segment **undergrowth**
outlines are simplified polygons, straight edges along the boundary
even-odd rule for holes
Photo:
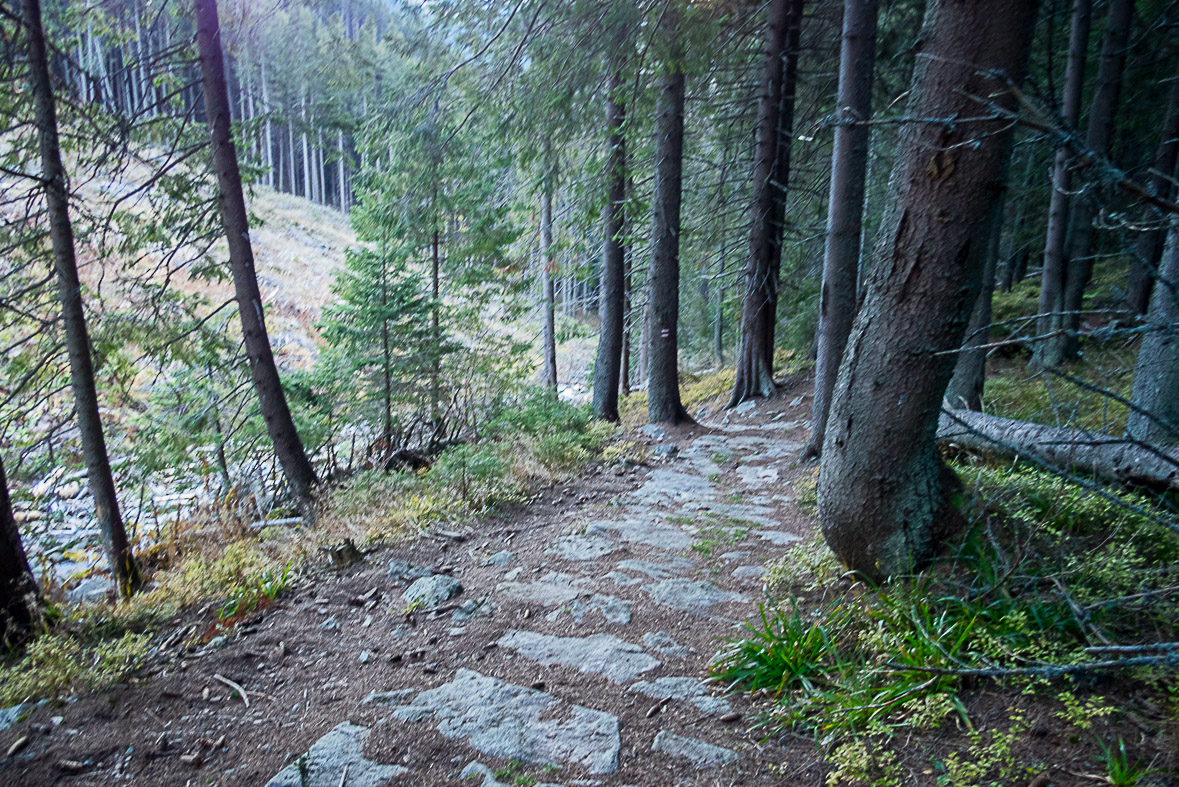
[[[714,679],[731,689],[752,692],[770,702],[761,724],[771,734],[788,731],[813,735],[828,755],[828,784],[861,783],[880,785],[912,783],[912,773],[926,774],[923,782],[958,786],[1027,783],[1038,774],[1066,767],[1103,771],[1109,783],[1135,784],[1161,767],[1175,768],[1174,743],[1179,722],[1179,695],[1174,678],[1179,659],[1165,657],[1179,636],[1179,533],[1153,516],[1146,500],[1128,492],[1102,496],[1040,471],[957,467],[970,487],[972,529],[959,550],[927,571],[876,588],[845,574],[818,536],[798,544],[766,573],[770,602],[717,657],[712,668]],[[1043,709],[1053,709],[1055,725],[1067,741],[1053,761],[1028,744],[1029,733]],[[1116,658],[1153,655],[1155,663],[1110,671],[1086,666]],[[937,741],[956,738],[949,751]]]

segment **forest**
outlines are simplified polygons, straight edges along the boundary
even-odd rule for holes
[[[1169,0],[321,0],[0,0],[0,780],[7,784],[440,784],[1173,785],[1179,777],[1179,3]]]

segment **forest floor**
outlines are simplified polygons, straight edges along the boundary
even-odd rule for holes
[[[596,464],[526,504],[454,531],[439,531],[372,553],[341,571],[320,563],[304,567],[286,595],[220,634],[212,607],[190,611],[163,633],[157,657],[125,686],[58,705],[42,703],[0,733],[0,753],[20,744],[0,765],[0,782],[11,785],[86,784],[372,786],[387,784],[645,785],[816,784],[823,775],[812,739],[799,736],[763,742],[748,696],[726,697],[706,681],[710,659],[743,622],[757,616],[765,565],[816,527],[792,499],[793,482],[813,471],[796,463],[806,432],[809,398],[800,387],[765,403],[747,405],[678,429],[644,427],[635,436],[653,449],[646,463],[614,468]],[[411,602],[402,594],[414,583],[435,596]]]

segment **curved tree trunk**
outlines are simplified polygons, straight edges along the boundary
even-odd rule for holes
[[[40,596],[39,589],[29,566],[12,509],[3,462],[0,460],[0,646],[19,641],[32,626]]]
[[[1057,148],[1052,174],[1052,184],[1042,270],[1037,333],[1045,337],[1033,349],[1032,367],[1049,368],[1058,365],[1062,359],[1064,319],[1065,255],[1071,192],[1071,157],[1066,145]],[[1091,0],[1075,0],[1072,15],[1069,46],[1061,113],[1065,128],[1071,131],[1078,126],[1091,20]]]
[[[879,0],[845,0],[837,104],[837,123],[834,137],[818,330],[811,441],[804,453],[811,456],[818,453],[823,440],[831,395],[855,312],[870,129],[866,122],[870,117]]]
[[[1147,318],[1148,329],[1140,343],[1131,396],[1131,403],[1143,412],[1131,410],[1127,424],[1127,434],[1147,443],[1179,443],[1179,296],[1179,221],[1172,221],[1159,273],[1159,283],[1154,289]]]
[[[29,61],[30,84],[34,102],[51,243],[63,320],[77,420],[98,524],[107,558],[120,595],[127,596],[143,583],[122,521],[100,416],[93,365],[75,253],[73,230],[69,214],[69,198],[60,151],[56,112],[49,71],[39,0],[24,0],[23,9]]]
[[[1109,155],[1123,78],[1134,0],[1110,0],[1096,83],[1089,111],[1085,144],[1088,151],[1103,156]],[[1093,265],[1094,223],[1099,213],[1098,187],[1094,184],[1075,200],[1069,231],[1064,295],[1065,331],[1062,341],[1061,358],[1074,358],[1079,350],[1079,335],[1084,294],[1091,278]]]
[[[622,361],[625,299],[625,251],[623,240],[626,191],[626,153],[623,127],[625,112],[619,94],[622,89],[622,76],[616,71],[609,80],[607,101],[606,122],[609,130],[608,199],[603,211],[603,252],[599,307],[600,328],[593,383],[593,410],[599,418],[611,421],[619,420],[618,401]]]
[[[230,263],[242,327],[243,339],[260,408],[277,457],[299,507],[305,517],[313,517],[313,490],[317,480],[293,422],[268,338],[250,238],[248,220],[235,148],[231,136],[216,1],[212,0],[195,0],[198,50],[202,74],[207,121],[210,128],[213,167],[218,181],[218,203],[223,227],[228,243]]]
[[[773,377],[773,351],[778,291],[784,209],[789,170],[803,0],[773,0],[770,5],[763,59],[765,63],[759,107],[753,177],[754,197],[750,219],[750,254],[746,265],[745,286],[734,389],[728,405],[732,407],[747,399],[757,396],[770,397],[776,392]]]
[[[1011,129],[999,118],[971,123],[912,123],[903,127],[875,262],[870,269],[865,300],[856,316],[835,389],[824,445],[818,488],[819,515],[824,538],[838,557],[852,569],[877,579],[911,570],[929,558],[948,528],[960,520],[950,501],[958,481],[937,455],[935,436],[942,401],[968,317],[980,290],[986,247],[978,241],[1002,190]],[[923,51],[914,74],[907,116],[918,118],[977,117],[987,111],[975,97],[986,96],[1010,110],[1014,103],[1005,79],[1019,83],[1025,68],[1036,4],[1025,0],[930,0],[922,33]]]
[[[663,77],[656,110],[655,176],[653,193],[652,242],[648,289],[650,315],[644,338],[648,347],[648,417],[650,422],[675,424],[692,420],[681,404],[678,376],[679,258],[680,220],[681,216],[685,83],[675,15],[670,12],[665,15],[662,25],[672,50],[668,73]]]

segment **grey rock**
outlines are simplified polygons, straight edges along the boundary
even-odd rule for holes
[[[755,400],[750,399],[743,402],[732,409],[732,412],[741,415],[746,415],[755,409],[757,404]]]
[[[557,620],[563,612],[568,612],[576,623],[580,625],[587,614],[594,612],[600,612],[607,622],[618,625],[626,625],[631,622],[632,616],[630,603],[616,597],[603,594],[595,594],[587,599],[579,598],[572,601],[566,606],[560,607],[547,615],[546,619],[553,621]]]
[[[651,681],[641,681],[632,685],[629,690],[660,700],[671,699],[688,702],[707,715],[722,715],[730,712],[731,706],[725,700],[711,695],[703,683],[696,678],[684,676],[685,677],[661,677]]]
[[[720,555],[721,559],[732,561],[742,560],[748,557],[751,553],[746,550],[733,550]]]
[[[470,600],[462,603],[459,608],[454,611],[451,618],[456,622],[464,622],[479,617],[489,617],[493,615],[495,611],[495,604],[487,598]]]
[[[643,580],[631,576],[617,571],[611,571],[601,577],[604,579],[609,579],[619,586],[626,587],[642,584]]]
[[[616,683],[630,682],[642,673],[660,666],[660,662],[644,652],[639,646],[606,634],[596,634],[584,638],[551,636],[527,631],[511,630],[497,641],[500,647],[516,650],[523,656],[546,666],[557,664],[576,668],[583,673],[599,674]]]
[[[335,616],[327,618],[317,627],[321,630],[329,631],[338,629],[340,624]]]
[[[92,576],[85,578],[68,588],[65,592],[66,599],[73,603],[100,603],[115,595],[115,584],[110,578],[103,576]]]
[[[529,583],[504,582],[498,585],[497,590],[507,597],[519,601],[541,604],[547,606],[558,606],[570,603],[575,599],[592,593],[595,582],[591,580],[557,572],[550,572],[533,582]]]
[[[665,730],[656,735],[652,750],[666,753],[670,755],[689,759],[701,770],[725,765],[740,760],[741,756],[734,751],[707,743],[697,739],[678,735]]]
[[[644,590],[659,604],[684,611],[701,612],[714,605],[727,602],[745,602],[747,598],[739,593],[727,592],[709,583],[693,580],[680,578],[666,580],[644,586]]]
[[[267,783],[266,787],[338,787],[347,768],[346,780],[349,787],[382,787],[387,781],[408,772],[407,768],[397,765],[380,764],[363,758],[364,743],[370,732],[368,728],[345,722],[338,725],[321,738],[306,752],[289,765]]]
[[[663,439],[667,437],[668,433],[664,428],[654,424],[647,424],[635,430],[642,435],[654,439]]]
[[[389,575],[396,579],[408,580],[421,578],[430,576],[432,572],[430,568],[412,564],[407,561],[395,558],[389,561]]]
[[[635,559],[622,560],[618,565],[618,569],[635,573],[642,573],[656,580],[660,580],[683,575],[695,568],[695,564],[691,561],[684,558],[674,558],[665,562],[646,561]]]
[[[611,553],[621,548],[619,545],[606,538],[596,535],[567,535],[559,538],[554,546],[547,550],[547,554],[559,555],[567,560],[576,561],[584,561],[593,560]]]
[[[771,530],[761,530],[756,532],[757,536],[775,545],[785,545],[797,542],[801,540],[799,536],[789,533]]]
[[[430,609],[456,596],[462,592],[462,586],[455,578],[444,575],[434,575],[417,579],[402,593],[402,599],[409,605],[416,605],[425,609]]]
[[[700,499],[714,496],[717,488],[704,477],[667,469],[653,470],[644,485],[630,495],[638,502],[649,505],[674,503]]]
[[[513,555],[509,550],[502,550],[482,560],[482,565],[487,566],[501,566],[506,565],[512,559]]]
[[[757,489],[763,488],[777,481],[779,474],[778,468],[773,466],[746,465],[737,469],[738,480],[744,485]]]
[[[679,453],[679,449],[676,445],[668,443],[655,446],[652,450],[652,455],[657,456],[673,457]]]
[[[647,511],[637,518],[630,518],[619,521],[600,521],[590,527],[590,531],[600,533],[612,532],[625,541],[635,543],[640,543],[667,549],[688,549],[692,543],[691,537],[680,528],[668,522],[661,516],[652,511]]]
[[[678,643],[665,630],[643,635],[643,642],[645,647],[664,656],[679,658],[684,658],[691,654],[691,649]]]
[[[459,668],[453,681],[420,693],[408,704],[393,709],[391,718],[407,722],[436,721],[440,732],[444,737],[462,739],[483,754],[534,764],[574,763],[583,766],[593,775],[617,771],[620,746],[619,720],[613,715],[564,702],[550,694],[516,685],[469,670]]]
[[[366,664],[370,662],[373,657],[370,651],[364,650],[366,651],[362,651],[358,658],[358,662],[361,664]]]
[[[732,576],[739,579],[759,579],[763,577],[766,571],[765,566],[751,565],[743,565],[734,569]]]
[[[31,704],[23,703],[6,708],[0,709],[0,732],[6,730],[22,718],[22,716],[32,709]]]

